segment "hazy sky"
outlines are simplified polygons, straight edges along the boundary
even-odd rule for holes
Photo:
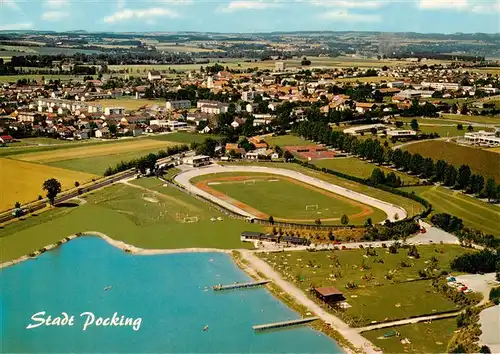
[[[23,29],[51,30],[124,31],[192,31],[241,32],[313,30],[355,30],[433,32],[453,33],[458,32],[500,32],[500,0],[295,0],[150,0],[146,1],[136,0],[0,0],[0,30]]]

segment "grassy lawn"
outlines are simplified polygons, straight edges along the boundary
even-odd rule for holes
[[[463,219],[465,225],[471,228],[478,229],[488,233],[500,236],[499,226],[500,224],[500,207],[490,204],[484,202],[458,192],[453,191],[443,187],[433,186],[423,186],[421,187],[407,187],[402,189],[409,192],[413,192],[427,200],[431,203],[435,212],[445,212],[454,215]]]
[[[37,137],[35,138],[27,138],[23,139],[18,143],[14,143],[16,144],[12,146],[33,146],[33,145],[37,146],[42,145],[42,146],[49,145],[62,145],[79,143],[79,141],[72,140],[64,140],[45,137]]]
[[[56,178],[61,182],[63,190],[74,188],[74,182],[77,181],[81,184],[88,182],[97,177],[92,174],[79,172],[33,163],[13,160],[5,158],[0,158],[0,184],[1,188],[0,197],[0,210],[9,209],[14,207],[15,202],[19,201],[22,204],[36,200],[39,195],[45,196],[47,194],[42,189],[42,185],[44,181],[50,178]]]
[[[184,132],[176,132],[168,134],[163,134],[150,137],[155,140],[177,142],[185,144],[189,144],[194,142],[199,143],[203,142],[209,138],[219,140],[221,139],[221,136],[209,134],[200,134]]]
[[[357,327],[367,325],[373,322],[387,321],[457,309],[455,304],[434,291],[429,280],[409,281],[415,279],[420,279],[418,271],[428,267],[427,265],[432,257],[436,257],[438,272],[443,270],[450,271],[449,263],[456,255],[471,251],[458,246],[446,245],[434,245],[430,246],[418,246],[420,259],[409,258],[406,249],[399,249],[398,254],[391,254],[385,249],[375,249],[376,255],[366,256],[366,250],[361,249],[314,252],[303,251],[272,253],[259,253],[259,256],[280,272],[283,276],[306,292],[311,298],[316,299],[310,289],[322,286],[333,286],[342,291],[351,307],[345,310],[337,310],[346,321]],[[358,286],[354,289],[346,289],[347,282],[353,282]],[[401,262],[406,262],[405,267]]]
[[[15,156],[16,159],[26,161],[33,161],[43,163],[50,163],[60,161],[95,157],[113,155],[132,152],[142,152],[146,154],[152,151],[158,151],[176,144],[165,141],[159,141],[151,139],[144,139],[128,139],[120,143],[115,143],[111,142],[107,143],[96,144],[89,146],[80,146],[69,149],[61,149],[28,153],[24,154],[19,154]]]
[[[0,232],[0,262],[8,261],[59,240],[73,233],[85,231],[100,231],[115,239],[143,248],[159,249],[201,247],[209,247],[225,249],[240,248],[249,248],[250,244],[240,242],[239,235],[242,231],[253,230],[261,230],[260,226],[229,218],[225,215],[184,193],[172,188],[163,187],[160,181],[152,179],[142,179],[135,183],[161,192],[161,195],[121,184],[117,184],[84,197],[89,203],[73,208],[56,208],[32,217],[6,225]],[[198,216],[198,222],[186,223],[178,219],[187,216]],[[222,217],[223,221],[210,222],[210,217]],[[150,201],[142,199],[147,197]]]
[[[293,135],[283,135],[281,136],[269,136],[264,138],[264,139],[268,144],[270,146],[276,146],[276,145],[281,147],[288,146],[299,146],[310,145],[314,144],[313,142],[309,141],[297,136]]]
[[[96,104],[100,104],[104,107],[123,107],[127,110],[136,110],[142,107],[146,106],[150,106],[157,105],[163,108],[165,104],[165,100],[161,99],[152,100],[144,99],[137,99],[129,97],[121,97],[123,98],[111,99],[107,99],[95,101]]]
[[[461,131],[455,126],[438,126],[440,125],[432,126],[424,125],[420,124],[419,127],[420,131],[424,133],[438,133],[442,137],[447,137],[464,136],[468,131],[468,126],[464,123],[464,127]],[[486,131],[492,131],[492,128],[475,126],[474,127],[473,131],[485,130]]]
[[[410,216],[415,215],[424,210],[424,208],[421,204],[410,199],[406,198],[378,189],[364,185],[351,181],[332,175],[317,171],[312,170],[293,163],[273,163],[259,162],[256,166],[263,166],[288,169],[300,172],[305,174],[328,182],[340,186],[365,194],[372,197],[404,208]],[[251,162],[243,162],[242,164],[256,164]],[[225,165],[225,162],[220,164]],[[230,165],[235,163],[229,163]]]
[[[485,178],[492,177],[498,182],[500,182],[500,160],[497,154],[493,152],[476,148],[458,145],[457,144],[440,140],[424,141],[406,146],[402,148],[412,153],[418,153],[425,157],[432,157],[435,161],[442,159],[458,167],[463,164],[468,164],[474,173],[478,173],[484,176]]]
[[[204,175],[202,181],[216,184],[209,184],[208,187],[224,194],[235,200],[243,203],[277,219],[300,220],[314,222],[315,219],[340,219],[345,212],[353,222],[364,223],[367,217],[371,217],[375,221],[383,221],[386,214],[380,211],[373,216],[373,209],[360,203],[295,180],[268,174],[221,173],[213,175]],[[317,210],[306,210],[307,205],[317,205]],[[253,184],[245,183],[242,179],[255,180]]]
[[[442,114],[441,117],[443,119],[459,120],[477,123],[496,124],[500,124],[500,117],[486,116],[469,115],[451,114]]]
[[[364,332],[362,335],[385,352],[390,353],[404,353],[408,352],[417,353],[442,353],[446,352],[447,345],[457,327],[455,318],[436,320],[429,323],[422,322],[413,324]],[[384,339],[384,334],[388,333],[392,330],[396,331],[400,333],[399,337],[395,336]],[[407,338],[411,344],[402,344],[400,340]]]
[[[369,178],[375,168],[380,168],[386,175],[391,172],[393,172],[402,179],[404,184],[412,184],[417,183],[419,179],[401,172],[393,171],[390,169],[382,166],[378,166],[375,164],[352,157],[353,158],[343,158],[325,159],[313,161],[313,164],[323,168],[327,168],[361,178]]]

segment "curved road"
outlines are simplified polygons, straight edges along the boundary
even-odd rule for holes
[[[249,217],[254,218],[255,216],[241,209],[230,203],[202,190],[191,184],[190,180],[195,177],[209,174],[233,172],[252,172],[272,174],[283,176],[295,179],[311,185],[365,204],[383,211],[387,214],[389,220],[396,221],[394,217],[397,213],[398,219],[404,219],[407,215],[406,211],[402,208],[380,200],[324,181],[295,171],[277,168],[256,166],[224,166],[214,165],[212,166],[189,170],[180,174],[175,177],[175,181],[186,188],[191,193],[196,194],[212,201],[236,213]]]

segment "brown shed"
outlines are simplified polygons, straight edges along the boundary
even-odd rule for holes
[[[326,302],[335,302],[342,301],[346,300],[342,292],[335,288],[336,287],[323,287],[315,288],[314,290],[317,296],[321,299]]]

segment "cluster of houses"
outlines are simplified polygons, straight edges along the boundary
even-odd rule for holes
[[[458,97],[474,97],[479,91],[493,96],[498,93],[498,77],[496,86],[491,84],[491,76],[464,68],[441,65],[432,68],[415,65],[373,69],[360,68],[338,69],[315,67],[289,68],[284,61],[277,61],[274,71],[266,70],[260,73],[220,71],[210,75],[206,71],[188,72],[183,80],[174,84],[155,71],[149,72],[145,81],[138,80],[136,85],[129,84],[120,89],[105,89],[106,79],[67,84],[50,89],[43,83],[26,85],[14,84],[0,86],[0,129],[6,132],[29,126],[32,131],[66,139],[106,138],[124,135],[134,136],[180,130],[190,130],[209,133],[220,128],[217,116],[230,112],[233,118],[229,125],[235,130],[245,125],[250,116],[253,127],[268,126],[275,120],[280,106],[286,102],[298,102],[293,112],[297,120],[304,119],[304,111],[309,104],[321,102],[321,113],[350,110],[356,115],[376,111],[388,116],[398,109],[408,108],[415,99]],[[148,84],[176,93],[187,86],[208,89],[214,95],[232,97],[223,101],[213,100],[168,100],[163,104],[153,102],[135,110],[127,110],[119,104],[125,96],[129,100],[143,97],[148,88]],[[334,85],[341,88],[358,86],[341,79],[363,77],[373,92],[389,98],[380,103],[356,100],[345,94],[334,94],[330,88]],[[415,134],[411,131],[391,130],[391,135],[399,137]],[[98,100],[117,98],[113,106],[101,105]],[[262,146],[256,154],[264,155],[266,147]],[[372,82],[367,74],[380,76]],[[481,85],[487,78],[489,84]]]

